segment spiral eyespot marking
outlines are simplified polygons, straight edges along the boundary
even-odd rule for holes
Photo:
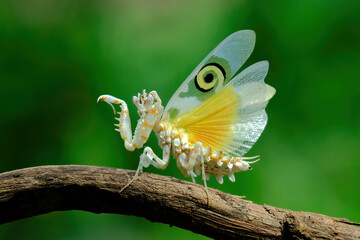
[[[197,89],[203,92],[207,92],[213,89],[215,86],[223,83],[225,79],[225,72],[223,68],[218,64],[214,63],[211,63],[204,66],[195,77],[195,84]]]

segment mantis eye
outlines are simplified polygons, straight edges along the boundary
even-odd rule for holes
[[[219,65],[215,63],[210,63],[212,64],[205,65],[199,72],[196,76],[195,79],[195,84],[197,89],[203,92],[207,92],[211,90],[215,87],[216,83],[218,85],[223,83],[225,78],[225,72],[223,68]]]

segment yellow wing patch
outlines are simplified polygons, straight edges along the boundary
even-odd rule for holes
[[[180,115],[173,119],[172,124],[177,128],[183,128],[188,135],[188,138],[191,143],[202,142],[204,147],[210,147],[214,150],[222,150],[232,139],[233,126],[237,121],[238,116],[237,111],[239,103],[239,99],[237,94],[233,92],[233,86],[230,85],[221,89],[213,96],[199,106]]]

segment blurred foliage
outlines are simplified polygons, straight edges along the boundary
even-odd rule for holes
[[[131,97],[143,89],[157,90],[165,104],[187,76],[208,53],[229,34],[242,29],[254,29],[257,34],[256,47],[246,66],[264,59],[270,60],[270,69],[266,81],[277,89],[277,93],[268,106],[269,122],[261,138],[247,156],[261,154],[262,160],[254,166],[254,171],[236,174],[236,184],[226,180],[222,186],[211,178],[209,186],[237,195],[246,195],[252,202],[297,210],[308,211],[360,221],[360,183],[359,179],[360,159],[360,113],[359,108],[360,90],[360,1],[331,0],[275,1],[244,1],[186,0],[180,1],[140,0],[136,1],[34,0],[1,0],[0,5],[0,87],[1,105],[0,132],[1,172],[39,165],[66,164],[83,164],[136,169],[141,151],[127,152],[123,146],[123,141],[113,129],[113,113],[107,104],[96,104],[97,97],[102,94],[111,94],[128,101],[134,127],[137,118],[135,108],[131,103]],[[75,211],[53,213],[18,221],[0,226],[0,239],[80,239],[201,239],[202,237],[188,231],[130,216],[96,214]],[[149,167],[146,171],[183,178],[173,160],[167,169],[162,171]],[[157,153],[161,152],[153,135],[149,144]]]

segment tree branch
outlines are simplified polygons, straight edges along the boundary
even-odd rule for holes
[[[113,213],[140,216],[154,222],[162,222],[195,232],[212,238],[225,239],[254,238],[277,239],[281,238],[310,239],[360,239],[360,231],[359,224],[343,219],[335,218],[313,213],[292,211],[266,205],[262,206],[223,192],[209,188],[210,208],[206,203],[207,198],[203,186],[174,178],[147,173],[140,174],[139,178],[119,195],[119,190],[133,177],[134,171],[103,167],[69,165],[65,166],[45,166],[22,169],[0,174],[0,224],[12,221],[55,211],[74,210],[82,210],[97,213]]]

